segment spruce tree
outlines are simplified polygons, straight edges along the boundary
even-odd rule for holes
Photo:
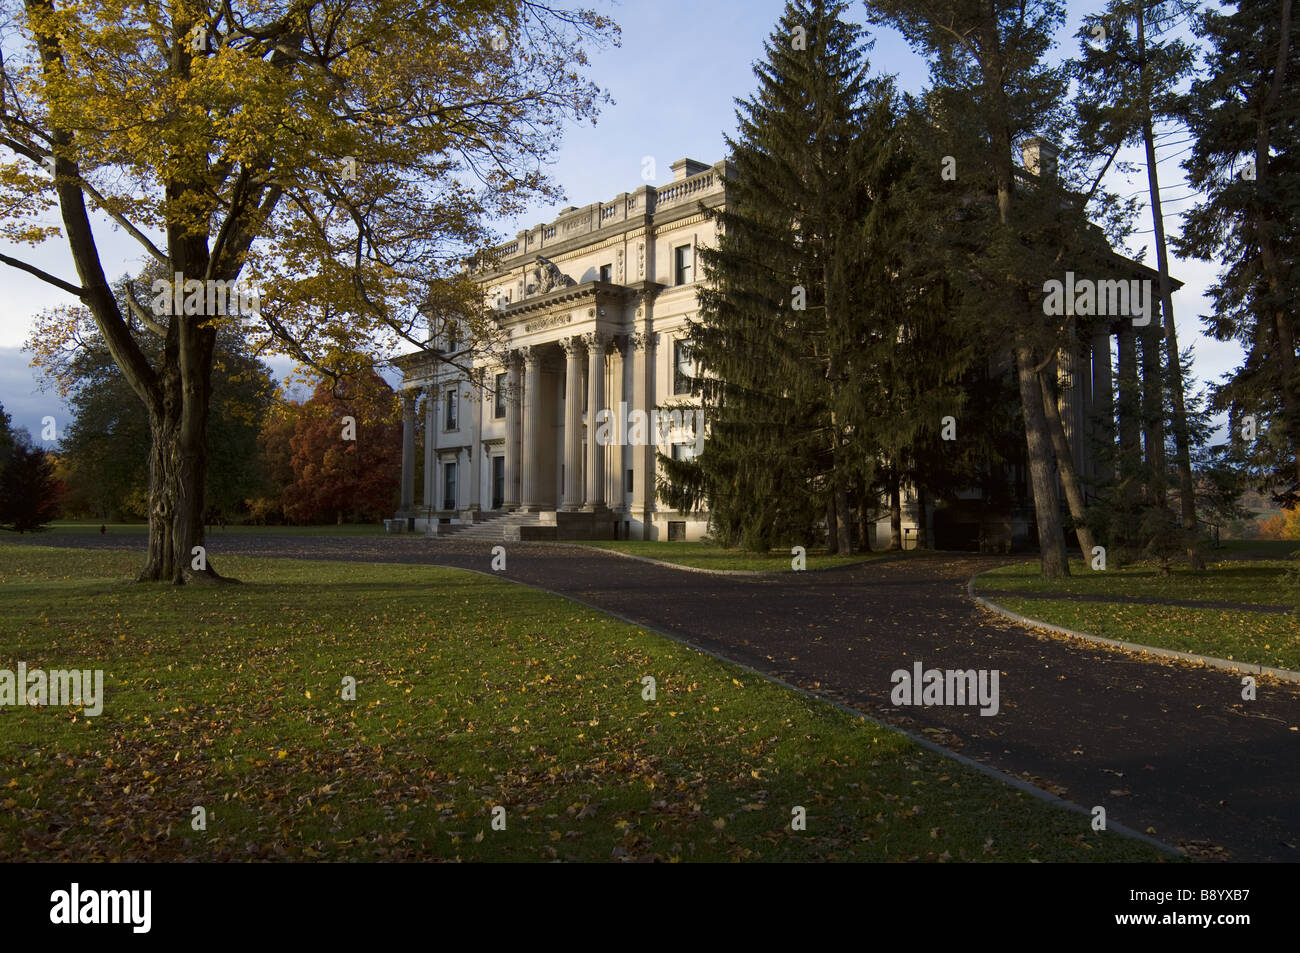
[[[873,463],[853,431],[864,414],[859,389],[860,352],[870,338],[857,327],[861,305],[861,228],[872,202],[867,177],[876,135],[888,124],[888,84],[869,77],[861,29],[840,19],[846,4],[821,0],[791,0],[765,46],[766,58],[755,66],[758,92],[738,105],[739,133],[728,144],[733,170],[726,207],[712,214],[719,227],[718,247],[699,251],[707,286],[699,293],[701,320],[692,328],[690,341],[711,436],[700,458],[687,464],[661,458],[671,486],[664,498],[673,506],[695,508],[707,499],[716,537],[760,550],[779,542],[815,540],[824,519],[834,547],[851,548],[854,521],[849,502]]]
[[[1121,147],[1140,143],[1144,150],[1159,280],[1161,323],[1164,329],[1165,361],[1170,366],[1172,413],[1169,419],[1174,438],[1176,476],[1183,529],[1194,537],[1197,523],[1190,440],[1172,299],[1172,289],[1156,150],[1156,123],[1178,116],[1183,106],[1178,87],[1194,64],[1194,50],[1171,32],[1190,16],[1196,5],[1188,0],[1112,0],[1101,14],[1086,18],[1080,32],[1081,54],[1073,66],[1080,85],[1074,101],[1080,120],[1079,138],[1090,152],[1109,155],[1108,165]],[[1163,505],[1164,461],[1152,458],[1150,470],[1153,480],[1148,491]],[[1154,419],[1147,425],[1153,457],[1162,455],[1164,440]],[[1148,348],[1144,337],[1144,355],[1148,369],[1160,363],[1154,348]],[[1187,552],[1194,569],[1202,566],[1198,550],[1193,545]],[[1149,403],[1159,404],[1159,395],[1152,394]]]
[[[1196,140],[1184,165],[1191,185],[1208,196],[1187,212],[1178,248],[1184,255],[1226,263],[1210,292],[1215,312],[1203,319],[1214,338],[1238,341],[1246,350],[1245,360],[1214,393],[1215,407],[1231,411],[1235,440],[1242,441],[1245,460],[1260,484],[1284,507],[1300,505],[1300,357],[1295,310],[1300,284],[1300,69],[1293,0],[1253,0],[1201,15],[1196,34],[1209,45],[1204,76],[1192,84],[1185,119]]]
[[[915,49],[931,61],[932,84],[927,103],[945,142],[931,156],[937,174],[945,160],[952,160],[970,203],[953,206],[953,218],[962,218],[960,234],[970,251],[959,273],[973,276],[963,304],[981,311],[996,334],[1008,341],[1014,358],[1044,577],[1069,574],[1061,521],[1057,505],[1055,457],[1038,374],[1058,345],[1059,330],[1042,315],[1041,290],[1044,276],[1052,272],[1055,256],[1035,239],[1052,221],[1060,201],[1040,190],[1038,196],[1022,187],[1015,166],[1014,148],[1028,135],[1036,133],[1059,139],[1066,80],[1063,69],[1044,66],[1042,60],[1065,16],[1060,0],[998,1],[953,4],[929,0],[865,0],[870,20],[898,27]]]

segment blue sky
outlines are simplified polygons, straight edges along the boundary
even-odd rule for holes
[[[595,52],[588,75],[611,94],[616,103],[605,107],[596,125],[572,125],[555,157],[552,173],[574,206],[607,199],[641,185],[642,157],[654,156],[660,185],[672,179],[670,163],[685,156],[711,163],[724,157],[723,135],[735,130],[735,98],[746,98],[755,87],[752,64],[763,56],[763,43],[784,8],[784,0],[632,0],[618,3],[594,2],[595,8],[612,16],[622,26],[622,46]],[[29,335],[32,316],[49,307],[69,303],[67,297],[39,280],[0,265],[0,402],[19,424],[39,436],[42,416],[53,415],[61,432],[68,415],[53,391],[41,393],[22,345]],[[1202,293],[1213,279],[1214,265],[1174,260],[1173,272],[1187,284],[1174,300],[1180,343],[1197,345],[1196,372],[1202,380],[1214,380],[1239,362],[1239,348],[1201,337],[1199,315],[1210,308]],[[896,34],[878,31],[870,58],[874,70],[894,74],[901,89],[920,90],[927,80],[928,67]],[[110,276],[124,273],[137,259],[135,247],[105,225],[97,234]],[[27,249],[3,249],[61,276],[73,274],[64,245],[53,242],[33,253]],[[1058,56],[1076,52],[1073,35],[1084,15],[1102,7],[1100,0],[1069,3],[1069,22],[1058,38]],[[1162,185],[1167,196],[1186,196],[1177,164],[1181,144],[1162,151]],[[501,229],[506,236],[552,218],[556,209],[537,208]],[[1146,179],[1141,174],[1128,185],[1121,176],[1111,186],[1127,194],[1144,189]],[[1190,203],[1173,203],[1168,228],[1177,233],[1177,214]],[[854,3],[849,13],[861,20],[862,6]],[[1149,213],[1136,228],[1150,229]],[[289,369],[288,361],[274,364],[280,373]],[[1150,236],[1137,236],[1136,246]]]

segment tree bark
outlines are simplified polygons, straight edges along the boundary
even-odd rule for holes
[[[1086,512],[1086,502],[1073,463],[1072,449],[1068,442],[1058,408],[1056,390],[1047,376],[1040,372],[1039,381],[1042,391],[1044,412],[1070,514],[1075,524],[1075,531],[1085,563],[1091,558],[1093,549],[1096,544],[1091,530],[1085,522]]]
[[[1160,288],[1161,318],[1164,325],[1166,353],[1169,369],[1168,385],[1170,394],[1179,490],[1180,515],[1184,529],[1192,533],[1197,531],[1195,492],[1190,457],[1190,441],[1187,427],[1181,363],[1172,300],[1172,283],[1170,277],[1151,110],[1151,93],[1147,67],[1145,37],[1145,22],[1146,3],[1137,7],[1137,36],[1142,93],[1143,134],[1146,156],[1149,198],[1151,204]],[[1188,548],[1188,560],[1193,569],[1204,569],[1204,562],[1196,545]]]
[[[1024,344],[1018,344],[1015,349],[1017,375],[1026,432],[1027,458],[1038,529],[1042,576],[1055,579],[1070,574],[1055,492],[1056,473],[1051,465],[1054,456],[1044,410],[1043,395],[1037,374],[1036,363],[1032,349]]]

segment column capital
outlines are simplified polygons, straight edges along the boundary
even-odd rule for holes
[[[647,332],[637,331],[627,336],[627,343],[630,348],[637,351],[648,349],[654,342],[655,335]]]
[[[590,352],[598,353],[603,351],[610,343],[612,339],[609,334],[601,332],[586,332],[581,335],[582,342]]]
[[[564,350],[567,356],[571,359],[579,356],[584,348],[584,343],[582,339],[583,335],[572,335],[561,339],[559,343]]]
[[[538,364],[541,359],[541,348],[535,345],[523,345],[514,350],[525,365],[534,366]]]
[[[402,390],[402,401],[403,413],[414,417],[417,390],[413,389]]]

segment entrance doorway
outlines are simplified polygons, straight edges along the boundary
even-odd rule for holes
[[[500,510],[504,504],[505,476],[505,461],[504,456],[497,456],[492,458],[492,495],[491,510]]]

